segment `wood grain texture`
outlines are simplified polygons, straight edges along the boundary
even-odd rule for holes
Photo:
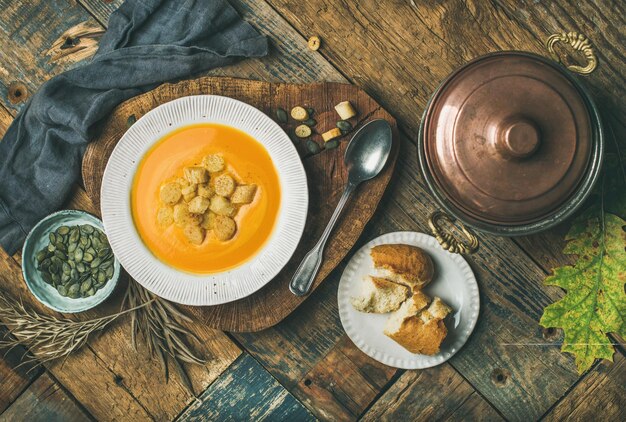
[[[199,400],[189,407],[180,417],[179,421],[243,420],[266,421],[314,421],[315,419],[302,404],[298,401],[249,355],[245,354],[230,367],[226,373],[200,396]]]
[[[0,420],[9,421],[50,422],[77,421],[89,421],[92,419],[73,400],[48,374],[44,374],[35,381],[0,417]]]
[[[223,95],[243,101],[256,107],[270,116],[274,116],[277,106],[287,110],[297,105],[312,107],[317,124],[312,140],[323,146],[320,134],[334,127],[338,118],[333,105],[349,99],[360,114],[351,120],[355,132],[365,123],[374,119],[386,119],[396,135],[395,120],[366,94],[352,85],[332,83],[305,85],[281,84],[230,78],[205,77],[200,79],[183,81],[176,84],[164,84],[152,91],[129,100],[117,107],[104,125],[100,136],[90,144],[83,159],[83,178],[87,194],[98,204],[102,177],[108,157],[127,128],[128,116],[133,115],[138,118],[159,105],[183,96],[202,94]],[[309,187],[309,207],[307,221],[302,239],[294,254],[283,270],[267,285],[251,296],[229,304],[201,308],[202,320],[213,328],[230,331],[258,331],[275,324],[292,312],[305,298],[295,296],[287,288],[292,276],[305,254],[314,246],[330,218],[347,182],[347,172],[343,163],[343,157],[350,135],[341,136],[339,148],[312,155],[306,150],[305,141],[294,138],[294,143],[303,160]],[[396,141],[390,157],[380,175],[360,186],[348,203],[326,247],[323,263],[313,285],[314,290],[351,249],[374,212],[392,175],[398,150]],[[291,121],[283,126],[286,131],[292,134],[297,122]]]
[[[616,352],[613,364],[603,362],[590,371],[574,388],[571,392],[560,401],[546,416],[545,420],[550,421],[570,420],[575,421],[603,420],[620,421],[626,420],[626,408],[625,404],[626,396],[626,357]]]
[[[6,108],[16,111],[20,110],[31,94],[35,92],[41,84],[53,76],[72,67],[75,63],[88,57],[81,48],[74,51],[60,50],[60,44],[53,47],[66,31],[80,25],[95,28],[98,24],[86,11],[67,0],[18,2],[6,0],[1,0],[2,19],[0,19],[0,87],[0,100]],[[54,59],[59,53],[63,56],[62,60]]]
[[[363,417],[362,421],[437,420],[464,420],[499,421],[503,419],[490,404],[477,394],[469,383],[448,365],[443,365],[438,367],[417,371],[405,371],[393,385],[368,411]]]

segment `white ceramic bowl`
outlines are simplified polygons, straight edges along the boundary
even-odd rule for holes
[[[306,220],[308,205],[308,191],[306,175],[297,151],[286,133],[271,119],[259,110],[245,103],[226,97],[211,95],[201,95],[181,98],[162,105],[149,112],[129,128],[115,148],[107,164],[104,175],[101,192],[101,208],[104,225],[113,251],[127,272],[144,287],[161,297],[179,303],[198,306],[215,305],[233,301],[249,295],[261,288],[274,277],[288,262],[300,240]],[[219,123],[236,128],[253,137],[267,149],[278,173],[281,190],[281,203],[276,225],[270,238],[256,256],[240,266],[225,272],[203,275],[196,275],[180,271],[165,264],[155,257],[142,242],[133,222],[130,200],[131,187],[136,170],[144,155],[151,146],[167,134],[181,127],[201,123]]]

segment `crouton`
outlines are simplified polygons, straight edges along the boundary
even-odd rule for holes
[[[236,187],[234,192],[231,197],[232,204],[247,204],[251,203],[254,199],[257,190],[257,186],[253,184],[249,185],[240,185]]]
[[[223,174],[219,176],[214,180],[214,188],[217,195],[225,197],[229,197],[235,189],[236,184],[234,180],[229,174]]]
[[[195,167],[188,167],[184,168],[185,178],[192,184],[206,183],[208,180],[208,173],[204,167],[199,167],[193,166]]]
[[[234,216],[235,209],[232,205],[228,199],[221,196],[215,196],[211,199],[209,209],[216,214],[226,216]]]
[[[215,222],[213,230],[217,238],[221,241],[225,241],[229,240],[233,237],[236,232],[237,227],[235,221],[231,218],[221,215],[217,215],[215,218]]]
[[[200,225],[203,229],[209,230],[213,229],[216,215],[213,211],[207,211],[203,216],[203,218]]]
[[[197,195],[205,198],[209,198],[209,199],[214,195],[214,191],[212,187],[208,184],[201,184],[197,186]]]
[[[161,186],[159,194],[160,198],[162,202],[168,205],[173,205],[177,203],[180,199],[181,195],[181,188],[179,184],[175,182],[171,182],[165,184]]]
[[[165,227],[169,227],[174,222],[173,215],[173,208],[168,206],[167,206],[159,208],[157,214],[157,221],[160,226]]]
[[[214,173],[219,172],[223,170],[225,166],[225,162],[222,156],[217,154],[212,154],[204,157],[202,164],[210,173]]]
[[[192,244],[199,245],[203,243],[205,236],[205,231],[201,227],[194,225],[189,224],[184,227],[183,233]]]
[[[201,221],[202,216],[200,215],[191,214],[188,209],[188,204],[178,204],[174,206],[173,215],[173,219],[175,224],[180,227],[183,227],[188,224],[199,225]]]
[[[197,185],[193,184],[191,184],[181,190],[183,198],[184,198],[185,202],[188,202],[192,200],[196,195],[196,193]]]
[[[188,209],[190,213],[197,214],[203,214],[208,208],[210,204],[209,199],[199,196],[195,196],[188,204]]]

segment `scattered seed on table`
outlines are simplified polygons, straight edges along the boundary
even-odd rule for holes
[[[320,152],[322,150],[321,149],[317,143],[312,140],[308,140],[306,143],[307,150],[312,154],[316,154]]]
[[[288,116],[286,111],[282,108],[277,108],[276,111],[276,116],[277,120],[281,123],[287,123],[288,119]]]
[[[312,117],[315,112],[315,110],[314,109],[309,107],[310,108],[306,108],[306,110],[309,115],[309,117]]]
[[[132,114],[128,117],[127,122],[127,128],[130,128],[136,121],[137,120],[135,115],[133,114]]]
[[[343,132],[345,133],[350,131],[351,129],[352,131],[352,125],[349,121],[341,120],[336,123],[337,128],[338,128]]]
[[[317,123],[318,122],[314,119],[310,118],[302,122],[303,124],[308,126],[311,127],[315,126]]]
[[[332,140],[325,143],[325,149],[333,149],[338,147],[339,143],[339,141],[335,139],[336,140]]]

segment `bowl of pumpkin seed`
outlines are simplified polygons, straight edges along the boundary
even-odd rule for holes
[[[92,308],[104,301],[114,290],[120,275],[120,264],[113,254],[106,236],[102,222],[96,217],[86,212],[77,210],[64,210],[52,214],[41,220],[31,231],[25,241],[22,253],[22,270],[25,282],[33,295],[42,303],[52,309],[64,313],[72,313],[81,312]]]

